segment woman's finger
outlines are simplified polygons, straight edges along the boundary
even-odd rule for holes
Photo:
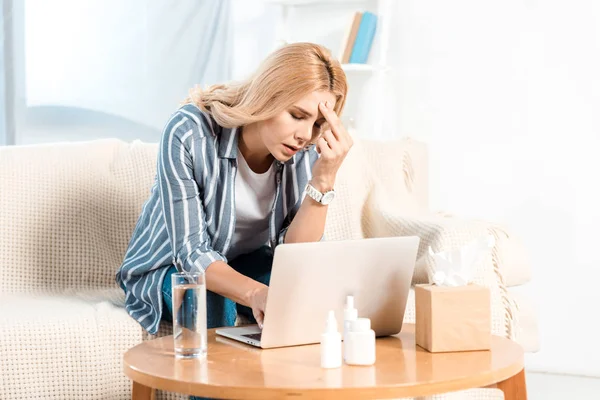
[[[327,130],[329,131],[324,132],[323,137],[326,141],[329,147],[333,152],[337,154],[341,149],[341,144],[337,138],[334,135],[331,130]]]
[[[328,104],[320,103],[319,108],[326,120],[326,124],[333,133],[336,138],[349,149],[352,145],[352,140],[349,134],[343,125],[339,117],[332,108],[332,105]]]
[[[322,137],[318,140],[317,144],[317,148],[321,156],[330,157],[334,155],[333,151],[324,137]]]
[[[257,311],[253,313],[255,319],[260,329],[262,329],[263,325],[264,317],[264,313],[261,311]]]
[[[319,109],[326,120],[329,126],[329,128],[339,140],[344,132],[343,125],[337,114],[333,109],[333,104],[328,102],[323,103],[319,103]]]

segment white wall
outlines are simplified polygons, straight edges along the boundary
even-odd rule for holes
[[[433,208],[504,222],[523,238],[530,251],[533,264],[533,282],[522,290],[536,300],[539,312],[542,351],[525,359],[530,369],[600,376],[600,343],[597,339],[599,326],[597,308],[600,303],[600,255],[597,251],[600,240],[599,182],[600,160],[600,50],[600,3],[594,0],[559,1],[511,0],[500,2],[424,0],[398,1],[394,63],[398,69],[397,86],[399,93],[399,135],[415,136],[431,144],[431,192]]]
[[[389,58],[393,68],[390,77],[394,91],[387,114],[387,124],[395,127],[388,136],[411,136],[430,143],[432,208],[503,222],[522,238],[529,249],[533,265],[533,282],[520,288],[537,303],[542,351],[525,358],[529,370],[537,370],[600,376],[600,341],[596,340],[598,330],[597,307],[600,303],[600,291],[595,289],[600,279],[600,255],[596,250],[600,241],[600,176],[600,113],[594,111],[600,109],[600,4],[594,0],[575,0],[571,1],[511,0],[492,2],[472,0],[407,0],[393,2],[394,19]],[[304,25],[299,22],[299,39],[327,40],[335,47],[335,38],[344,27],[337,21],[324,28],[318,24]]]

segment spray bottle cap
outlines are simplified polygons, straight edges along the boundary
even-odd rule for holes
[[[348,295],[346,298],[346,308],[349,309],[353,308],[354,306],[354,297],[352,295]]]
[[[371,328],[371,323],[369,318],[357,318],[357,319],[351,322],[351,326],[352,332],[368,332]]]
[[[350,295],[348,295],[346,299],[346,304],[344,310],[344,320],[353,320],[357,318],[358,317],[358,313],[356,308],[354,308],[354,297]]]
[[[333,310],[330,310],[327,317],[325,333],[333,333],[337,332],[337,321]]]

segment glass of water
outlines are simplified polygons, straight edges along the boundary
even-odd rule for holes
[[[174,349],[176,358],[205,358],[207,351],[207,328],[206,291],[205,276],[203,272],[191,273],[183,272],[178,272],[171,275],[172,283],[172,297]]]

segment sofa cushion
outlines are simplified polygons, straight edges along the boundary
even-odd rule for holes
[[[156,172],[157,145],[136,141],[129,143],[116,139],[104,139],[91,141],[24,146],[0,147],[0,224],[4,229],[0,230],[0,293],[47,292],[58,294],[67,289],[92,289],[116,287],[114,276],[122,260],[143,205],[149,196]],[[403,212],[418,213],[427,208],[426,146],[409,138],[383,143],[358,139],[339,172],[336,183],[337,199],[330,205],[325,234],[328,240],[365,238],[364,204],[372,185],[385,186],[387,191],[394,196]]]
[[[522,345],[526,352],[536,352],[540,350],[539,328],[537,314],[536,306],[532,298],[526,295],[523,289],[527,289],[527,285],[516,288],[509,288],[508,292],[511,299],[514,304],[516,325],[515,340]]]
[[[336,194],[336,198],[328,207],[327,218],[324,235],[326,240],[357,239],[364,238],[362,219],[362,215],[363,207],[372,184],[369,173],[365,165],[367,161],[364,147],[360,141],[357,141],[347,155],[345,161],[338,171],[335,188]]]
[[[504,279],[504,283],[508,287],[516,286],[525,284],[531,280],[531,263],[528,252],[521,238],[507,227],[496,224],[491,224],[492,230],[495,236],[498,261],[499,267]]]
[[[42,145],[0,147],[0,227],[0,293],[45,292],[61,293],[65,288],[93,289],[104,287],[116,287],[114,275],[121,262],[144,201],[148,197],[154,178],[157,146],[136,141],[130,144],[116,139]]]
[[[362,168],[368,169],[371,173],[374,186],[385,191],[388,197],[394,199],[394,206],[404,214],[417,215],[429,212],[429,190],[428,167],[429,160],[426,143],[407,137],[401,139],[389,140],[385,142],[366,140],[363,144],[366,161]]]
[[[336,198],[329,206],[324,236],[328,240],[337,240],[360,239],[369,236],[365,230],[369,223],[365,210],[365,206],[370,193],[376,187],[385,188],[386,195],[395,199],[397,208],[406,214],[417,215],[427,211],[427,153],[425,144],[407,138],[382,143],[370,140],[355,140],[355,143],[338,172],[335,186]]]
[[[130,318],[122,307],[115,304],[119,294],[106,295],[102,293],[81,293],[66,296],[4,295],[0,298],[0,351],[2,384],[0,388],[0,399],[26,400],[35,399],[77,400],[82,398],[97,399],[131,399],[131,383],[122,371],[122,358],[125,351],[142,341],[142,331],[138,324]]]

